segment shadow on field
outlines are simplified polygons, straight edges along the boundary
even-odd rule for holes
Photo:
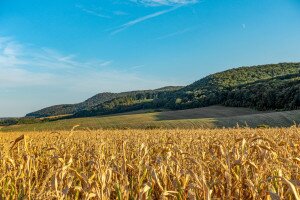
[[[248,115],[265,113],[266,112],[258,111],[248,108],[231,107],[217,106],[211,106],[209,107],[198,108],[192,109],[182,110],[172,111],[168,111],[157,113],[156,118],[157,116],[157,120],[171,120],[190,119],[194,119],[215,118],[219,118],[230,117]]]

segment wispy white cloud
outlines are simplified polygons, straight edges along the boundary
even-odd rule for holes
[[[100,12],[99,10],[87,8],[81,5],[76,5],[77,9],[78,8],[82,11],[95,16],[103,18],[111,18],[111,17]]]
[[[89,14],[89,15],[93,15],[102,18],[110,19],[114,16],[122,16],[127,15],[129,14],[123,11],[117,10],[113,11],[107,10],[105,10],[101,8],[97,7],[87,7],[83,5],[79,4],[76,4],[75,7],[76,7],[83,12]]]
[[[111,65],[113,61],[107,61],[102,63],[99,65],[103,67]]]
[[[135,70],[140,69],[144,67],[144,65],[138,65],[128,68],[131,70]]]
[[[171,6],[182,5],[193,4],[198,2],[198,0],[130,0],[133,2],[145,5],[146,6]]]
[[[128,14],[128,13],[123,11],[113,11],[113,14],[119,16],[129,15]]]
[[[127,29],[128,28],[137,24],[153,18],[158,17],[162,15],[166,14],[175,10],[181,7],[182,6],[174,6],[174,7],[164,10],[147,15],[136,19],[128,22],[122,25],[116,29],[112,32],[111,31],[111,35],[114,35]]]
[[[185,29],[177,31],[176,32],[170,33],[166,35],[161,36],[155,39],[156,40],[160,40],[165,39],[176,36],[181,35],[188,32],[192,31],[194,28],[185,28]]]

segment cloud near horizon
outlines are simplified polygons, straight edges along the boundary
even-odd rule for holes
[[[109,60],[92,60],[84,61],[74,54],[68,55],[63,54],[55,50],[47,48],[39,48],[32,45],[27,45],[19,43],[11,37],[0,37],[0,88],[9,87],[33,86],[59,84],[68,88],[69,85],[64,84],[68,82],[73,85],[77,83],[76,78],[81,77],[80,80],[82,86],[86,82],[90,83],[94,81],[98,86],[99,90],[114,91],[125,90],[132,87],[133,82],[138,81],[143,82],[142,85],[150,81],[150,82],[163,83],[156,80],[149,80],[147,81],[136,73],[124,73],[124,71],[113,69],[113,61]],[[131,85],[127,88],[123,81],[124,80]],[[106,87],[101,88],[101,85],[106,85]],[[117,87],[108,87],[109,85],[115,86]]]
[[[9,94],[13,95],[27,91],[31,91],[33,96],[40,97],[30,103],[37,109],[48,106],[49,102],[64,103],[73,103],[78,99],[84,100],[87,98],[100,92],[117,92],[144,89],[151,89],[171,84],[169,82],[158,80],[154,78],[142,76],[135,71],[131,70],[130,71],[118,70],[113,67],[114,62],[109,60],[83,60],[75,55],[67,55],[52,49],[46,48],[39,48],[32,45],[22,44],[10,37],[0,37],[0,89],[8,93],[3,96],[8,98]],[[4,100],[0,98],[0,116],[6,116],[9,110]],[[51,101],[47,99],[48,91],[56,91],[55,99]],[[31,109],[26,110],[26,105],[22,107],[22,101],[20,100],[19,108],[27,111],[21,112],[24,113],[34,111]],[[42,103],[39,99],[46,100]],[[39,92],[34,92],[36,90]]]

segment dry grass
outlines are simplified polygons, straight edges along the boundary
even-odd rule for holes
[[[300,128],[293,127],[284,129],[230,129],[208,130],[127,130],[79,131],[73,130],[69,132],[35,132],[22,134],[16,133],[0,133],[0,199],[282,199],[299,199],[300,183]]]

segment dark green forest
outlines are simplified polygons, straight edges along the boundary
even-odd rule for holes
[[[278,64],[274,64],[235,68],[226,71],[213,74],[203,78],[185,87],[173,87],[173,86],[152,90],[137,91],[118,93],[101,93],[94,96],[79,104],[60,105],[49,107],[27,115],[27,121],[23,119],[26,123],[36,118],[64,115],[68,118],[73,117],[79,117],[94,116],[132,111],[144,109],[165,109],[174,110],[203,107],[222,104],[226,106],[241,107],[248,107],[260,110],[291,110],[300,108],[300,63],[282,63]]]
[[[291,110],[300,109],[300,74],[293,74],[274,78],[249,84],[241,85],[232,90],[227,93],[226,100],[223,104],[227,106],[240,107],[247,107],[254,108],[260,110]]]

